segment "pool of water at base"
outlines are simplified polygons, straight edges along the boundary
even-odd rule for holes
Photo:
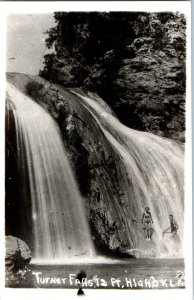
[[[60,288],[67,289],[67,288],[76,289],[80,287],[79,282],[76,278],[78,273],[82,270],[84,270],[87,276],[83,281],[82,287],[85,289],[142,289],[166,289],[183,288],[185,287],[184,278],[184,260],[179,258],[175,259],[141,259],[119,260],[118,263],[115,259],[112,263],[92,263],[53,265],[55,264],[47,265],[37,265],[33,264],[29,265],[28,271],[17,286],[19,288]]]

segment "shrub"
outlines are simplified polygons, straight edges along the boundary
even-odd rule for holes
[[[35,81],[31,81],[29,82],[28,82],[25,88],[25,90],[26,94],[34,99],[39,98],[41,95],[40,91],[42,90],[43,86],[44,85]]]

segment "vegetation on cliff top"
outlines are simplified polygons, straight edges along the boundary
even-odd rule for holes
[[[40,71],[40,75],[52,82],[61,84],[67,87],[84,87],[91,91],[97,92],[112,108],[121,121],[126,125],[135,129],[148,131],[166,137],[184,141],[184,134],[185,124],[184,113],[185,91],[185,32],[186,22],[184,16],[178,13],[114,12],[109,13],[105,12],[75,13],[55,12],[54,16],[56,25],[47,32],[46,46],[54,51],[44,56],[44,68]]]

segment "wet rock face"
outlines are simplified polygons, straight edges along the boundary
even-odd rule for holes
[[[103,13],[95,15],[91,18],[82,14],[77,19],[75,14],[56,17],[58,24],[56,28],[55,49],[57,54],[50,56],[48,64],[45,58],[45,69],[40,73],[43,77],[67,87],[78,87],[83,86],[89,90],[97,93],[110,105],[117,116],[124,124],[134,129],[151,132],[155,134],[184,142],[185,119],[184,117],[185,109],[185,37],[186,21],[183,15],[170,13],[134,13],[117,15]],[[73,25],[68,27],[65,32],[67,39],[73,40],[73,44],[64,42],[62,24],[70,20]],[[104,24],[103,31],[99,24]]]
[[[112,218],[109,219],[109,215],[106,210],[98,209],[94,209],[90,208],[89,218],[92,229],[95,235],[95,237],[94,241],[98,251],[103,254],[110,256],[117,257],[133,257],[127,251],[129,245],[126,239],[121,233],[121,227],[122,227],[119,220],[114,220],[116,221],[112,222]]]
[[[26,243],[22,240],[16,237],[10,236],[6,236],[6,254],[5,258],[6,278],[6,282],[7,284],[12,283],[12,284],[17,283],[18,279],[19,272],[21,272],[26,269],[32,257],[31,255],[31,251]]]

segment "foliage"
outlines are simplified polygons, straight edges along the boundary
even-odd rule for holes
[[[42,89],[43,88],[43,84],[41,84],[35,81],[31,81],[27,83],[25,87],[25,90],[26,94],[34,99],[36,99],[40,97],[41,96],[40,92]]]
[[[81,64],[90,67],[95,64],[99,64],[103,59],[104,54],[114,48],[116,52],[123,48],[126,45],[131,43],[135,36],[133,25],[139,18],[139,14],[135,13],[107,13],[103,12],[99,13],[98,12],[84,13],[68,13],[56,12],[54,15],[56,26],[47,31],[48,37],[46,40],[46,46],[50,48],[54,47],[56,52],[50,55],[45,55],[45,61],[44,63],[45,67],[41,74],[48,77],[54,58],[58,59],[60,57],[70,57],[76,59]],[[140,15],[146,15],[144,12]]]

